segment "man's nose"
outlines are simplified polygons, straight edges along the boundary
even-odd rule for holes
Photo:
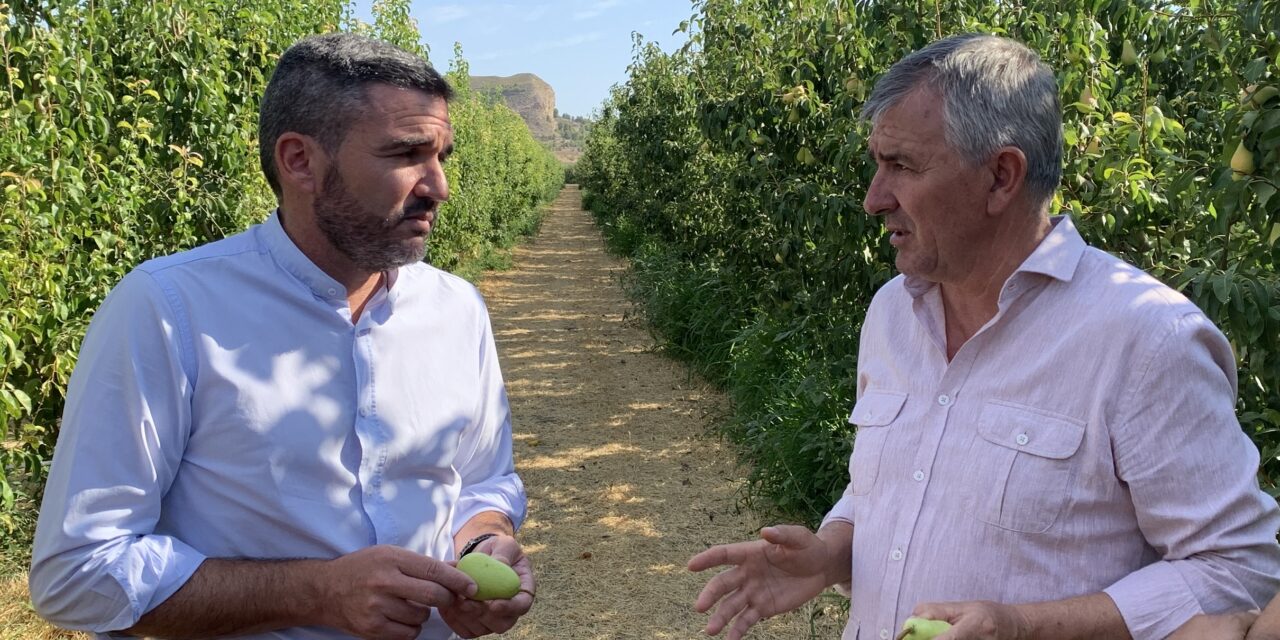
[[[415,192],[417,196],[442,202],[448,200],[449,196],[448,182],[442,165],[437,161],[433,161],[427,168],[422,177],[415,186]]]
[[[864,209],[868,214],[873,216],[886,214],[897,207],[896,200],[881,174],[878,170],[867,190],[864,200]]]

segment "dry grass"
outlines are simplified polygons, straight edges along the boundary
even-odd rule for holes
[[[25,574],[0,577],[0,640],[87,640],[88,634],[65,631],[52,627],[36,616],[30,605]]]

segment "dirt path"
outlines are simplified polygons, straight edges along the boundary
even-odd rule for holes
[[[708,433],[709,417],[722,412],[724,399],[689,376],[684,367],[655,352],[648,332],[625,315],[630,306],[616,281],[624,265],[606,254],[598,231],[580,205],[579,190],[569,186],[552,206],[536,239],[516,250],[513,269],[486,275],[481,285],[492,317],[514,417],[516,466],[527,488],[530,516],[520,535],[539,577],[539,598],[534,610],[506,637],[523,639],[578,638],[610,639],[699,638],[706,618],[692,611],[692,603],[708,576],[692,574],[684,568],[686,560],[709,545],[752,537],[762,523],[737,507],[741,470],[734,467],[732,452]],[[803,639],[809,634],[812,607],[761,624],[751,638]],[[819,616],[817,638],[838,638],[840,622]]]

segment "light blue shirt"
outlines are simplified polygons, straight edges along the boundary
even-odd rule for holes
[[[525,516],[525,491],[513,467],[510,414],[486,308],[476,289],[463,280],[422,263],[396,269],[353,325],[344,287],[313,264],[291,241],[276,215],[240,234],[179,254],[148,261],[125,277],[100,307],[86,335],[73,376],[36,534],[29,586],[40,615],[63,627],[101,632],[128,628],[184,585],[206,557],[332,558],[375,544],[394,544],[441,560],[454,557],[453,533],[478,512],[501,511],[518,527]],[[243,637],[290,640],[349,637],[332,629],[309,627]],[[420,639],[448,638],[450,633],[435,611]]]

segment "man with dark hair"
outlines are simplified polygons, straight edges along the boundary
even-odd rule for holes
[[[816,533],[796,525],[765,528],[761,540],[713,547],[689,560],[690,570],[731,566],[709,581],[695,603],[699,612],[714,609],[706,631],[738,639],[760,619],[797,607],[833,584],[852,594],[845,640],[894,637],[908,615],[949,621],[945,640],[1163,639],[1200,614],[1257,608],[1272,598],[1280,584],[1279,507],[1256,482],[1259,454],[1235,418],[1236,365],[1227,340],[1192,302],[1131,265],[1085,244],[1069,217],[1047,215],[1061,173],[1061,110],[1054,76],[1033,51],[1007,38],[965,34],[940,40],[898,62],[879,80],[863,111],[873,128],[867,144],[877,169],[863,202],[869,215],[883,217],[901,274],[876,292],[861,329],[856,402],[849,420],[857,429],[848,487]]]
[[[57,625],[113,636],[202,637],[233,636],[261,639],[437,639],[507,631],[532,605],[535,584],[528,560],[513,535],[525,516],[525,492],[513,466],[510,415],[488,316],[478,292],[466,282],[422,263],[426,241],[448,189],[442,165],[452,150],[448,84],[425,61],[387,44],[345,33],[303,39],[283,54],[261,102],[261,163],[280,205],[264,222],[234,236],[182,253],[145,262],[124,278],[99,309],[85,339],[72,380],[34,544],[30,586],[37,612]],[[476,585],[450,561],[470,551],[482,551],[514,567],[521,589],[511,600],[473,601]]]

